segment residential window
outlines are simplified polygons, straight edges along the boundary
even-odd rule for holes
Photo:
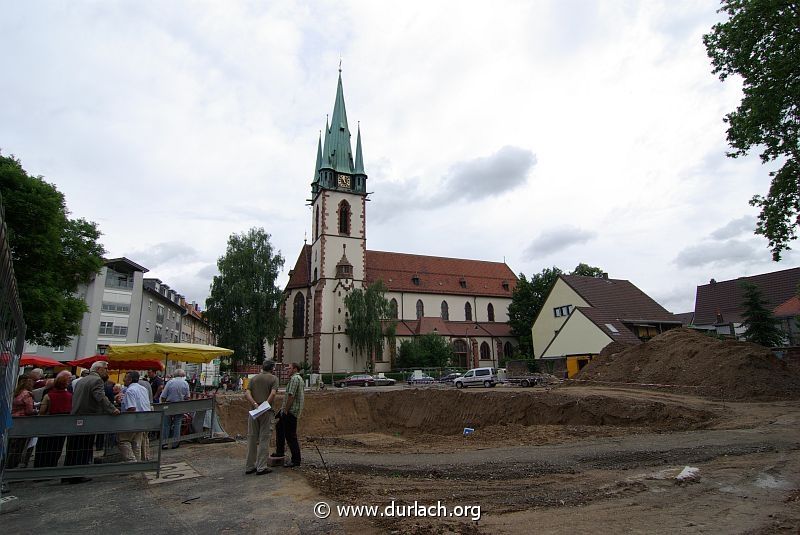
[[[53,352],[56,353],[63,353],[65,350],[65,346],[56,346],[53,348]]]
[[[449,309],[448,305],[446,301],[442,301],[441,306],[441,318],[446,321],[449,320]]]
[[[161,325],[156,325],[155,328],[154,338],[154,342],[161,342],[162,340],[162,329]]]
[[[156,323],[162,323],[163,325],[164,319],[164,306],[162,305],[157,305]]]
[[[123,303],[119,303],[103,302],[101,308],[102,312],[123,313],[130,313],[130,304]]]
[[[465,306],[465,320],[468,321],[472,321],[472,308],[470,303],[466,301]]]
[[[113,335],[116,336],[127,336],[127,332],[128,328],[127,326],[114,326],[113,329]]]
[[[339,220],[338,225],[340,234],[350,235],[350,206],[347,201],[343,200],[339,205],[338,216]]]
[[[424,317],[424,306],[422,301],[418,300],[416,304],[416,317],[418,321]]]
[[[552,310],[554,310],[554,316],[557,317],[561,317],[568,316],[571,312],[574,307],[571,305],[566,305],[564,306],[556,307]]]
[[[126,274],[117,272],[110,268],[107,268],[107,272],[105,282],[105,287],[110,288],[131,290],[133,288],[134,282],[134,278],[133,274]]]
[[[293,311],[292,337],[302,337],[305,333],[304,326],[305,328],[305,300],[302,293],[297,293],[294,299]]]
[[[487,311],[488,319],[489,322],[494,322],[495,320],[494,308],[492,304],[490,302],[487,307]]]
[[[392,298],[389,303],[389,317],[393,319],[398,319],[398,303],[396,299]]]
[[[491,358],[491,354],[489,344],[486,342],[482,342],[480,346],[480,356],[481,360],[490,360]]]
[[[111,335],[113,332],[113,322],[102,322],[101,320],[99,328],[99,334],[102,335]]]

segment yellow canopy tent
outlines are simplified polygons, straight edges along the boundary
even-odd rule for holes
[[[107,355],[109,361],[124,360],[156,359],[173,360],[194,363],[208,363],[216,358],[233,354],[234,350],[208,345],[184,343],[133,343],[131,344],[112,344],[108,346]]]

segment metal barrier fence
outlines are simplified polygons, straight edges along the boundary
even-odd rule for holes
[[[7,468],[3,476],[5,481],[58,478],[71,478],[98,475],[123,474],[144,471],[159,471],[161,449],[157,440],[156,447],[143,448],[142,434],[161,432],[163,415],[160,411],[123,413],[117,416],[105,415],[55,415],[14,418],[14,424],[10,431],[10,455],[20,455],[19,460],[24,459],[25,451],[33,447],[33,467]],[[121,456],[114,462],[97,462],[111,459],[95,458],[94,453],[97,436],[107,436],[114,434],[121,439],[128,439],[138,445],[132,447],[139,452],[136,462],[125,462]],[[12,463],[18,458],[9,456]],[[139,441],[133,439],[138,435]]]
[[[201,438],[211,438],[213,434],[213,424],[215,412],[215,402],[213,397],[200,397],[186,401],[161,403],[153,405],[154,410],[162,413],[165,417],[165,423],[168,417],[175,417],[189,413],[193,413],[191,431],[190,433],[181,435],[181,440],[189,440]],[[210,421],[205,417],[210,411]],[[211,424],[207,426],[204,425],[207,421]],[[166,423],[164,429],[167,430]]]
[[[215,404],[213,396],[185,401],[155,404],[152,412],[127,412],[116,416],[106,415],[55,415],[14,418],[9,441],[9,460],[14,468],[6,468],[3,481],[14,481],[59,478],[72,478],[140,472],[160,472],[161,450],[171,443],[201,438],[212,438]],[[168,438],[173,427],[174,418],[187,414],[192,414],[192,425],[188,433],[181,433],[178,441]],[[95,456],[95,450],[102,451],[102,455]]]
[[[5,219],[5,215],[2,203],[2,196],[0,196],[0,481],[2,480],[7,455],[8,431],[12,424],[11,411],[14,390],[18,374],[19,360],[23,352],[26,329],[19,298],[10,249],[7,238],[8,234]]]

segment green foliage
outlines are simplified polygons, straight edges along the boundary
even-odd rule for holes
[[[210,295],[206,302],[206,317],[218,337],[220,345],[235,350],[232,360],[244,363],[262,362],[265,356],[264,342],[273,343],[283,329],[284,321],[279,315],[282,293],[275,283],[284,260],[280,253],[274,251],[268,234],[261,228],[252,228],[246,233],[234,234],[229,237],[225,255],[218,259],[217,266],[220,274],[213,278]]]
[[[726,115],[728,142],[732,150],[727,156],[735,158],[747,154],[754,146],[762,150],[760,157],[763,163],[778,161],[783,163],[780,169],[769,174],[772,178],[768,196],[754,195],[749,204],[762,208],[755,232],[767,238],[775,261],[780,260],[782,251],[789,249],[788,243],[796,237],[797,223],[796,215],[800,212],[800,192],[797,187],[800,174],[800,42],[800,2],[784,0],[723,0],[720,10],[728,16],[728,20],[714,25],[703,39],[715,73],[722,81],[734,74],[743,81],[743,97],[738,109]]]
[[[533,275],[529,281],[524,274],[520,274],[517,284],[512,294],[512,301],[509,307],[509,322],[513,335],[519,338],[520,344],[520,350],[523,354],[532,355],[533,351],[531,328],[536,316],[541,309],[551,287],[562,272],[559,268],[554,266],[553,268],[544,268],[541,273]]]
[[[397,368],[427,368],[432,367],[441,368],[450,364],[453,356],[452,348],[445,338],[437,334],[431,333],[415,337],[410,340],[403,340],[398,351],[397,364]]]
[[[741,286],[744,292],[744,300],[742,304],[744,308],[743,317],[743,324],[746,328],[744,335],[746,340],[768,347],[782,346],[784,335],[778,325],[777,321],[768,307],[768,302],[763,298],[760,290],[754,284],[743,282]]]
[[[23,314],[27,327],[26,339],[35,343],[50,346],[68,345],[71,336],[81,335],[80,324],[87,307],[84,301],[76,295],[79,285],[87,283],[102,268],[104,249],[98,241],[101,234],[95,223],[80,219],[70,219],[63,194],[40,176],[29,176],[16,158],[0,156],[0,190],[5,210],[5,218]]]
[[[602,268],[590,266],[584,263],[578,263],[580,264],[569,274],[574,275],[598,278],[602,278],[605,274]]]
[[[390,312],[389,302],[385,297],[386,286],[380,280],[363,290],[356,288],[346,295],[344,301],[348,314],[346,321],[347,333],[350,339],[354,355],[361,356],[382,355],[384,347],[384,337],[394,340],[395,322],[390,322],[384,331],[384,322],[389,320]]]

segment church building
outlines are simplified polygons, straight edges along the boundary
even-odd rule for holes
[[[340,70],[333,113],[323,138],[319,138],[311,190],[311,243],[303,245],[284,292],[285,297],[281,311],[287,325],[275,348],[276,359],[285,362],[309,362],[314,372],[335,373],[357,372],[371,369],[375,372],[389,372],[401,341],[420,335],[436,332],[449,341],[455,353],[454,365],[462,367],[497,366],[502,355],[511,356],[518,342],[511,334],[508,322],[508,308],[517,279],[513,271],[504,263],[368,250],[366,242],[367,175],[364,166],[360,126],[357,131],[355,158],[353,154]],[[366,287],[378,281],[383,281],[393,316],[397,321],[395,345],[387,344],[384,354],[371,357],[355,355],[346,332],[347,311],[343,300],[352,289]]]

